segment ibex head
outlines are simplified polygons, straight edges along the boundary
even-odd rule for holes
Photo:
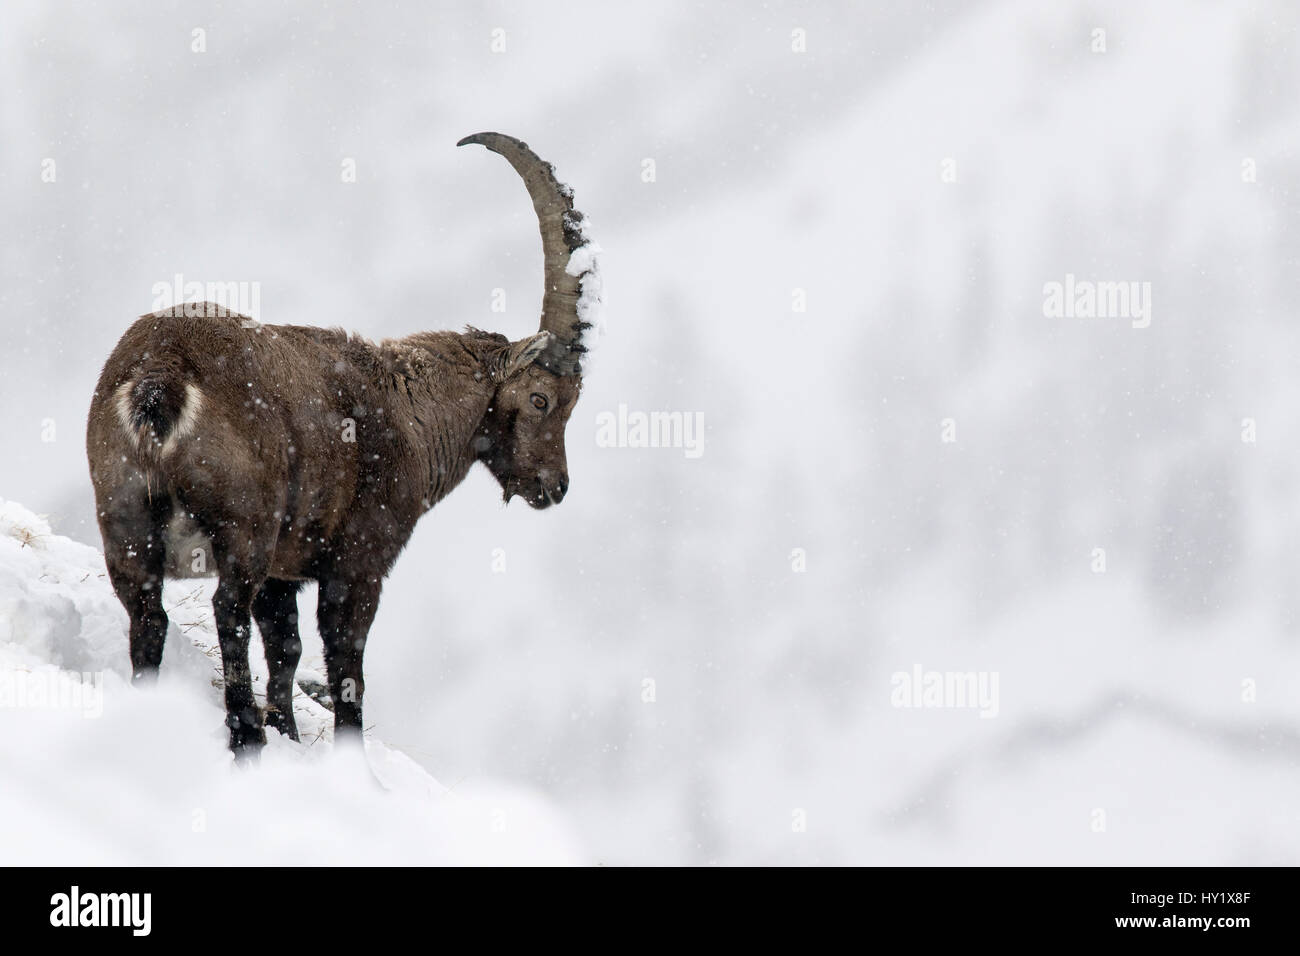
[[[584,335],[591,327],[601,296],[595,256],[599,249],[588,237],[583,214],[573,208],[573,191],[555,178],[553,167],[534,154],[525,143],[500,133],[480,133],[462,139],[457,145],[480,144],[506,158],[523,179],[538,217],[544,253],[544,292],[539,332],[500,350],[490,371],[498,389],[475,439],[475,451],[501,484],[506,502],[517,494],[538,510],[562,501],[569,484],[563,432],[579,396],[585,352]]]

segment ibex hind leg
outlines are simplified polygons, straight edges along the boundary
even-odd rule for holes
[[[249,645],[251,633],[251,609],[254,598],[263,585],[275,541],[275,530],[256,518],[230,516],[217,518],[211,512],[196,516],[211,540],[219,578],[213,598],[213,607],[222,659],[228,727],[230,732],[230,748],[240,760],[255,757],[265,743],[261,711],[253,696],[249,658]],[[249,514],[270,514],[274,506],[262,509],[249,505]]]
[[[269,674],[265,723],[293,740],[299,739],[293,708],[294,675],[302,652],[302,642],[299,634],[297,596],[300,586],[299,582],[267,578],[253,601],[252,613],[263,639]]]
[[[169,620],[163,607],[163,582],[166,559],[166,528],[172,514],[172,498],[142,473],[134,471],[115,475],[112,487],[96,486],[98,520],[104,544],[105,561],[110,581],[130,620],[129,646],[133,683],[146,682],[155,679],[161,663]]]

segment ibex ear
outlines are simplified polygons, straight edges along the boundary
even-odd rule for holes
[[[510,344],[506,351],[502,379],[507,380],[530,366],[551,344],[554,335],[547,331],[542,331],[532,336]]]

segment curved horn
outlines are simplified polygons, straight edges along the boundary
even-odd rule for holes
[[[582,213],[573,208],[573,190],[556,179],[553,166],[541,159],[522,141],[497,132],[483,132],[464,137],[456,145],[479,144],[503,156],[522,178],[532,200],[539,224],[544,254],[544,292],[539,330],[551,332],[555,339],[537,363],[558,375],[580,375],[580,358],[587,350],[582,341],[584,331],[592,326],[585,314],[583,279],[594,274],[594,263],[589,255],[578,261],[579,275],[569,273],[572,253],[589,245]]]

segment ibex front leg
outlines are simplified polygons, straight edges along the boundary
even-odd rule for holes
[[[364,684],[362,664],[365,643],[376,612],[381,586],[379,581],[339,577],[320,580],[318,603],[318,625],[323,641],[329,687],[334,709],[336,743],[346,737],[354,737],[360,743],[362,727],[362,703]]]

